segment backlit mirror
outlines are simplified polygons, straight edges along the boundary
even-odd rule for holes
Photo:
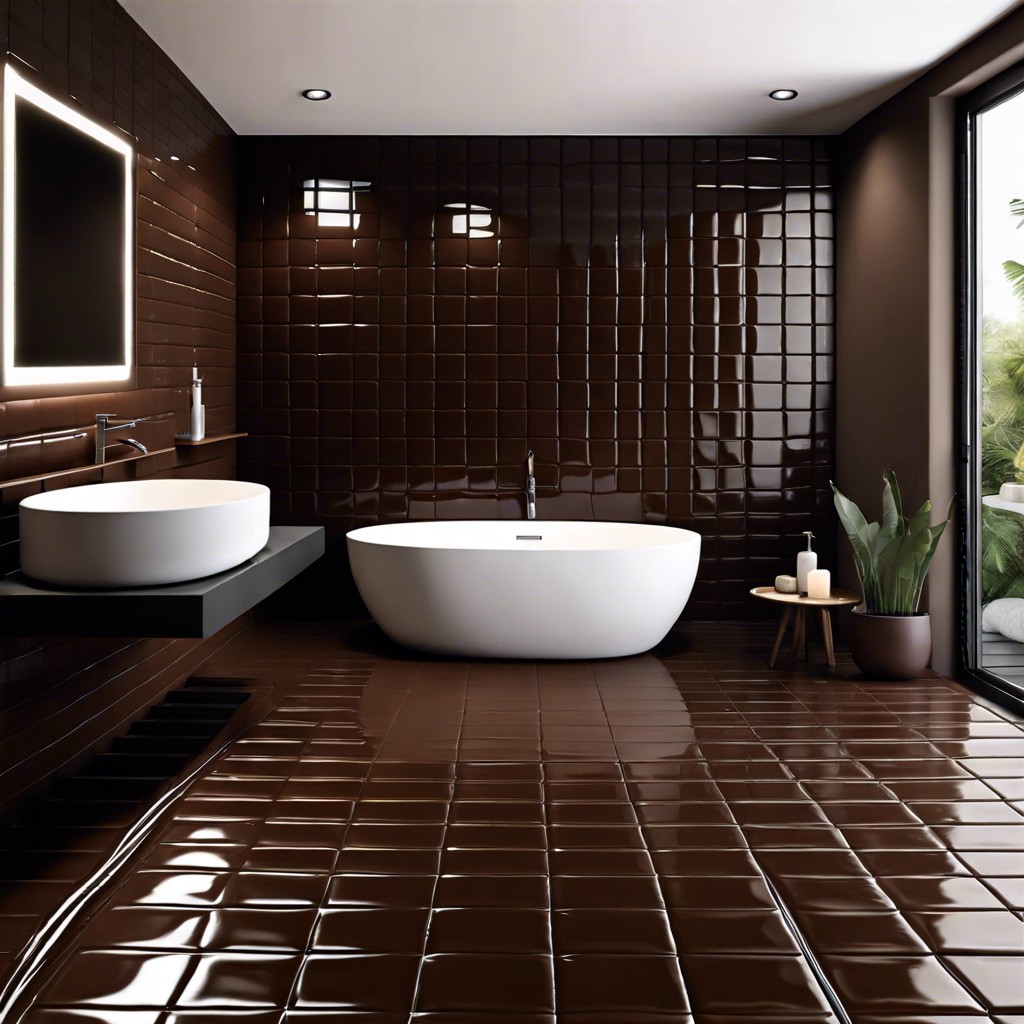
[[[129,381],[132,373],[134,302],[134,152],[129,140],[52,97],[7,64],[4,76],[3,117],[3,384],[5,397],[17,397],[12,388],[26,388],[26,392],[73,393],[99,384]]]

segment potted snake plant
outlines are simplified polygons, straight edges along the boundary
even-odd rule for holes
[[[931,656],[932,640],[929,614],[917,611],[922,589],[937,546],[952,515],[952,499],[945,520],[933,525],[931,521],[931,502],[927,500],[913,517],[905,517],[895,471],[888,469],[883,473],[882,522],[868,523],[860,508],[832,483],[836,510],[851,544],[864,599],[851,618],[850,641],[854,661],[865,675],[895,679],[908,679],[917,675],[927,666]]]

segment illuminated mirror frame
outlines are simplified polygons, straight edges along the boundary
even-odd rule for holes
[[[3,167],[2,242],[3,247],[2,378],[0,397],[7,399],[122,389],[134,385],[135,289],[135,152],[129,136],[104,126],[34,84],[8,62],[5,67],[3,81]],[[15,365],[14,359],[16,270],[14,257],[16,233],[16,109],[18,100],[27,102],[117,153],[124,161],[124,232],[122,254],[124,272],[122,361],[116,364],[100,365],[32,367]]]

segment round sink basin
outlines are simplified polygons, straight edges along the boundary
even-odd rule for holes
[[[227,570],[251,558],[266,545],[269,535],[269,489],[263,485],[240,481],[209,479],[158,479],[71,487],[30,497],[20,502],[21,568],[27,576],[51,583],[80,587],[152,586],[200,578]]]

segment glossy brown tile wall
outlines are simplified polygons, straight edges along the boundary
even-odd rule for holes
[[[185,410],[193,361],[204,369],[208,434],[232,429],[235,415],[235,161],[233,132],[163,53],[114,0],[0,0],[0,44],[43,77],[55,94],[70,96],[100,120],[117,125],[138,139],[137,250],[137,390],[110,394],[0,402],[0,440],[89,424],[99,410],[131,416]],[[100,739],[152,703],[196,661],[199,642],[156,640],[138,642],[119,640],[69,641],[22,638],[0,641],[0,807],[62,765],[80,759]],[[7,572],[17,563],[17,502],[35,487],[6,488],[2,481],[91,462],[91,435],[78,441],[0,446],[0,571]],[[235,476],[234,447],[223,445],[160,455],[130,468],[113,466],[106,479],[137,475]],[[141,425],[133,435],[154,449],[172,445],[174,422]],[[89,483],[99,480],[99,472],[74,481]]]
[[[336,537],[353,525],[410,518],[520,517],[526,449],[536,451],[539,517],[648,521],[696,528],[704,537],[703,563],[688,613],[698,618],[740,617],[748,612],[747,590],[792,569],[802,530],[816,529],[830,565],[828,480],[832,457],[832,210],[827,142],[793,138],[353,138],[239,139],[239,426],[251,433],[240,469],[274,488],[278,520],[325,523]],[[319,227],[302,209],[302,182],[317,177],[372,181],[373,188],[358,196],[358,229]],[[476,203],[497,212],[495,238],[456,238],[445,203]]]

